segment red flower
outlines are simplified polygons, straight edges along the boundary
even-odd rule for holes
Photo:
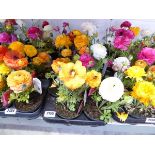
[[[14,19],[9,19],[5,20],[5,25],[17,25],[16,20]]]
[[[7,47],[0,45],[0,62],[3,61],[3,58],[8,49],[7,48]]]
[[[49,22],[47,21],[43,21],[42,26],[43,29],[45,27],[43,26],[49,25]]]
[[[125,21],[121,24],[121,28],[123,27],[127,27],[130,28],[131,27],[131,23],[129,21]]]
[[[29,38],[33,40],[40,38],[42,34],[42,31],[37,27],[30,27],[27,32],[28,39]]]
[[[7,107],[9,103],[9,99],[10,95],[12,92],[12,90],[8,90],[2,94],[1,101],[3,105],[3,107]]]

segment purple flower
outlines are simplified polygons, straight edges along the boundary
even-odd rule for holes
[[[9,35],[11,36],[11,38],[10,42],[13,42],[18,40],[16,35],[14,34]]]
[[[134,37],[135,37],[133,32],[129,30],[121,29],[117,29],[119,30],[116,30],[115,36],[117,37],[121,36],[126,37],[130,39],[134,39]]]
[[[67,30],[64,28],[62,32],[62,33],[67,34]]]
[[[97,90],[94,88],[90,88],[89,93],[88,91],[88,96],[90,96]]]
[[[124,21],[121,25],[120,27],[123,28],[121,27],[125,27],[130,28],[131,27],[131,23],[128,21]]]
[[[63,22],[63,26],[64,28],[70,25],[68,24],[70,23],[65,22]]]
[[[118,49],[126,51],[127,50],[129,45],[130,45],[131,41],[132,40],[128,38],[123,36],[119,36],[115,38],[114,43],[114,47]]]
[[[54,31],[59,32],[60,32],[60,30],[59,26],[57,26],[53,28]]]
[[[88,54],[85,54],[81,55],[79,60],[83,63],[81,64],[87,68],[93,67],[95,64],[94,58],[92,57],[90,57],[92,56]]]
[[[0,34],[0,43],[10,43],[11,38],[9,34],[7,32],[3,32],[1,33]]]
[[[30,39],[34,40],[41,37],[42,33],[42,31],[37,27],[30,27],[27,32],[28,39],[29,37]]]

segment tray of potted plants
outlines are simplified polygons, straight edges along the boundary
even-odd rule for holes
[[[91,125],[105,125],[104,121],[100,119],[100,114],[97,110],[92,112],[89,110],[92,108],[86,105],[92,104],[93,106],[97,104],[96,101],[100,103],[100,98],[96,95],[98,91],[101,81],[104,77],[104,72],[105,74],[107,64],[107,60],[106,55],[107,55],[107,51],[106,47],[99,43],[98,38],[97,40],[96,26],[91,23],[82,23],[83,32],[76,30],[71,30],[68,23],[63,23],[63,30],[61,34],[57,35],[55,40],[55,44],[59,57],[53,61],[51,65],[52,71],[46,74],[46,77],[52,79],[52,83],[48,90],[48,94],[46,98],[44,111],[43,116],[44,120],[49,122],[64,123],[70,124]],[[91,113],[96,113],[92,115]]]
[[[34,46],[30,45],[25,45],[19,41],[15,41],[10,44],[5,44],[3,43],[0,47],[0,65],[1,87],[0,92],[1,96],[1,103],[0,116],[5,117],[9,116],[22,117],[26,117],[30,119],[35,118],[39,116],[42,108],[44,98],[46,94],[46,89],[49,85],[49,81],[45,79],[45,80],[41,79],[41,80],[37,78],[36,74],[34,74],[34,70],[31,66],[32,60],[31,62],[32,57],[30,56],[39,54]]]

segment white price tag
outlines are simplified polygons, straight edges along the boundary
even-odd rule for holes
[[[146,118],[146,121],[144,122],[149,123],[155,123],[155,118]]]
[[[33,78],[33,82],[34,88],[38,93],[42,94],[42,86],[41,81],[37,78]]]
[[[4,111],[4,112],[7,116],[7,114],[14,115],[15,115],[17,110],[14,108],[9,108]]]
[[[46,118],[53,117],[54,118],[56,114],[56,112],[54,111],[45,111],[44,113],[44,117],[48,117]]]

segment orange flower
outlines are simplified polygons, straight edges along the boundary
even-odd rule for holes
[[[20,70],[18,71],[14,71],[8,75],[7,79],[7,83],[8,87],[11,87],[9,88],[15,92],[15,93],[19,93],[24,91],[28,89],[28,88],[32,86],[32,77],[30,73],[24,70]]]
[[[8,48],[12,50],[20,52],[24,54],[24,44],[18,41],[14,41],[16,42],[12,42],[9,46]]]
[[[34,59],[33,57],[32,63],[33,65],[40,66],[42,63],[42,59],[39,57],[35,57]]]
[[[16,70],[21,69],[27,66],[28,64],[28,60],[22,55],[24,54],[17,51],[7,51],[3,59],[6,65],[11,68]]]
[[[50,62],[51,59],[49,54],[45,52],[41,52],[36,56],[39,57],[41,59],[42,63],[45,63]]]
[[[32,57],[36,55],[37,53],[37,49],[32,45],[25,45],[24,47],[24,51],[28,57]]]
[[[155,65],[153,65],[148,69],[147,74],[147,78],[150,82],[151,81],[155,79]]]
[[[89,53],[89,48],[85,46],[81,48],[78,53],[81,55],[83,55],[85,53]]]
[[[61,51],[61,55],[64,57],[68,57],[72,55],[72,51],[69,49],[64,49]]]
[[[144,68],[148,65],[144,60],[138,60],[135,62],[135,66],[138,66]]]
[[[70,62],[70,59],[68,58],[56,58],[58,59],[54,60],[51,66],[53,70],[57,75],[61,69],[63,64]]]
[[[0,45],[0,62],[4,61],[3,60],[3,58],[8,49],[7,48],[7,47]]]
[[[138,27],[130,27],[130,30],[135,34],[133,35],[138,36],[140,32],[140,28]]]
[[[87,36],[83,34],[82,35],[76,36],[74,40],[75,47],[79,50],[83,47],[88,46],[89,42],[89,40]]]

